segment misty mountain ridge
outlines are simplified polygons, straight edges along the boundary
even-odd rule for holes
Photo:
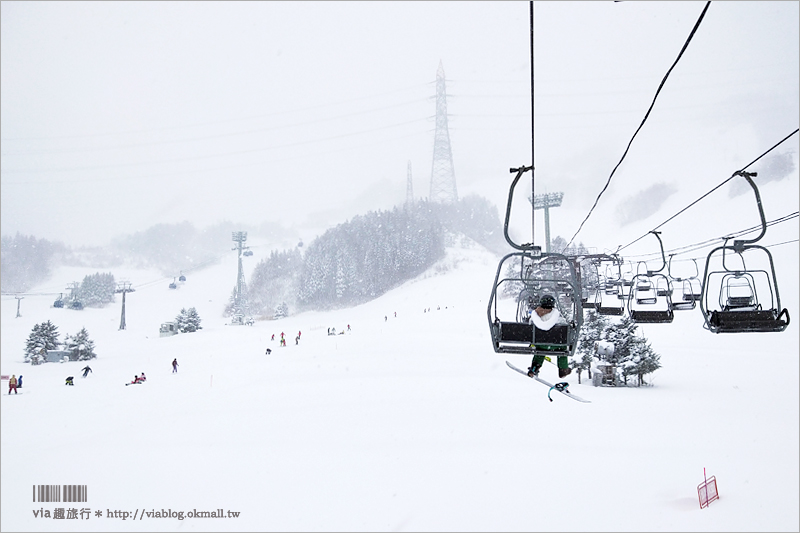
[[[443,257],[445,242],[451,242],[464,236],[496,253],[501,253],[505,246],[497,208],[481,197],[468,195],[452,205],[421,201],[388,211],[372,211],[328,229],[304,247],[302,238],[278,224],[266,223],[253,229],[225,221],[201,230],[188,222],[155,225],[147,230],[118,238],[106,247],[71,248],[64,245],[21,235],[2,237],[2,291],[19,293],[47,280],[56,266],[86,267],[111,271],[119,268],[159,271],[166,280],[201,270],[228,256],[234,247],[230,237],[234,231],[249,231],[248,248],[256,248],[262,257],[253,269],[246,269],[247,295],[252,304],[251,313],[270,316],[277,305],[288,303],[293,308],[326,308],[354,305],[378,296],[401,283],[418,275]],[[288,261],[292,268],[281,270],[280,261]],[[269,257],[260,251],[270,249]]]

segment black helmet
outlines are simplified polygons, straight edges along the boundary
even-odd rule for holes
[[[555,300],[553,296],[548,294],[541,297],[539,304],[539,306],[545,309],[553,309],[555,305]]]

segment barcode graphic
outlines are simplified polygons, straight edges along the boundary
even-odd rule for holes
[[[87,502],[87,485],[33,485],[33,502]]]

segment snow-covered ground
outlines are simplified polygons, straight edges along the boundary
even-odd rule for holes
[[[494,354],[485,313],[498,258],[477,246],[452,248],[439,266],[372,302],[346,310],[307,313],[248,326],[227,326],[221,312],[236,279],[235,256],[190,276],[177,290],[169,290],[156,272],[113,272],[143,288],[126,296],[126,330],[119,331],[121,300],[103,309],[68,310],[52,308],[53,296],[25,296],[17,319],[15,298],[2,298],[2,374],[24,374],[22,395],[2,395],[2,508],[0,530],[13,531],[798,531],[799,470],[798,326],[778,334],[711,334],[703,329],[700,310],[677,312],[673,324],[639,326],[661,357],[662,368],[647,378],[653,385],[640,388],[595,387],[571,374],[571,390],[593,402],[585,405],[556,394],[548,401],[547,388],[506,368],[505,359],[524,367],[529,358]],[[51,319],[62,336],[86,327],[99,353],[86,380],[80,376],[84,362],[50,363],[35,367],[23,363],[23,345],[33,325]],[[774,248],[784,306],[798,316],[797,243]],[[88,502],[34,503],[32,487],[44,484],[80,484],[88,487]],[[204,328],[196,333],[159,338],[159,325],[194,305]],[[720,499],[701,511],[696,490],[705,470],[718,481]],[[64,268],[36,292],[59,288],[97,270]],[[75,509],[77,518],[51,518],[56,508]],[[220,509],[226,518],[195,517],[193,513]],[[149,377],[145,385],[124,386],[142,371]],[[557,380],[556,367],[546,364],[543,377]],[[327,328],[347,329],[350,333],[328,337]],[[63,385],[68,375],[76,376],[74,388]],[[171,373],[172,358],[179,360],[179,373]],[[163,512],[174,516],[160,519],[146,513]],[[279,347],[280,332],[286,333],[287,347]],[[34,515],[40,510],[50,511],[50,519]]]

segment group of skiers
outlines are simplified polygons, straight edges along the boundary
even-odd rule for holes
[[[285,347],[286,345],[285,333],[281,331],[280,336],[280,346]],[[295,339],[295,344],[298,345],[301,337],[301,331],[299,331]],[[275,341],[275,334],[271,334],[271,341]],[[271,349],[267,348],[266,353],[268,356],[271,352]]]
[[[22,388],[22,374],[18,378],[13,374],[9,380],[9,394],[13,393],[18,394],[17,389]],[[133,381],[129,383],[125,385],[134,384],[140,384],[146,382],[146,377],[144,371],[139,375],[135,375]],[[89,373],[94,371],[88,365],[81,369],[83,373],[83,378],[87,377]],[[65,380],[65,385],[70,386],[74,386],[74,376],[68,376]],[[177,373],[178,363],[176,357],[172,362],[173,373]]]

